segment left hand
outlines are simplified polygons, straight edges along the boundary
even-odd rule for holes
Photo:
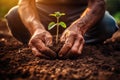
[[[75,25],[77,24],[73,24],[65,30],[60,39],[61,42],[64,42],[64,44],[59,53],[59,57],[62,58],[66,58],[70,57],[71,58],[76,57],[82,53],[83,46],[85,42],[81,31],[80,32],[80,28]]]

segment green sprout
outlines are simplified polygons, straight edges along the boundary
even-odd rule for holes
[[[55,22],[50,22],[48,26],[48,30],[50,30],[56,26],[57,27],[56,40],[56,45],[58,43],[58,39],[59,31],[59,26],[64,27],[62,28],[66,28],[66,24],[62,21],[59,21],[61,16],[64,16],[65,14],[66,13],[54,12],[54,14],[51,14],[49,15],[55,17],[57,21]]]

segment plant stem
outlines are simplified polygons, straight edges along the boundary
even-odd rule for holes
[[[56,45],[58,43],[59,31],[59,17],[57,17],[57,28],[56,39]]]

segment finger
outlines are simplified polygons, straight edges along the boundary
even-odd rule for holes
[[[78,37],[75,42],[71,50],[70,50],[66,56],[67,57],[72,58],[70,59],[74,59],[77,58],[80,54],[79,49],[81,45],[82,43],[83,45],[82,41],[83,43],[83,39],[80,38],[82,37]]]
[[[41,52],[45,55],[50,57],[51,58],[55,58],[56,56],[55,52],[50,49],[51,48],[46,47],[44,43],[40,40],[38,40],[38,41],[34,43],[34,45],[37,49],[37,50]]]
[[[66,38],[66,35],[63,33],[60,39],[60,42],[63,42],[61,43],[65,42]]]
[[[77,38],[74,43],[74,44],[71,49],[70,52],[76,54],[78,53],[79,47],[81,43],[81,39],[79,38]]]
[[[81,42],[80,46],[79,47],[78,54],[81,54],[82,53],[83,47],[85,43],[84,38]]]
[[[52,42],[53,44],[52,39],[53,41],[52,37],[53,36],[49,36],[45,38],[45,42],[46,46],[52,46]]]
[[[62,35],[60,39],[61,42],[65,42],[67,36],[70,35],[70,31],[68,30],[66,30]]]
[[[59,53],[60,58],[61,57],[68,53],[69,49],[70,50],[73,45],[74,41],[74,37],[69,37],[65,42],[65,43],[61,49]]]
[[[111,38],[106,40],[105,39],[104,44],[111,42]]]
[[[32,53],[36,56],[42,58],[51,59],[40,52],[34,47],[31,47]]]
[[[109,38],[111,39],[106,39],[108,40],[104,41],[104,44],[109,43],[115,42],[115,39],[113,38]]]

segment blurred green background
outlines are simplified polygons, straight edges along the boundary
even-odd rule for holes
[[[120,24],[120,0],[106,0],[107,2],[107,9],[110,13],[111,14],[115,17],[115,18]],[[18,0],[0,0],[0,19],[3,18],[4,18],[4,16],[9,10],[11,8],[16,5],[17,5]]]

